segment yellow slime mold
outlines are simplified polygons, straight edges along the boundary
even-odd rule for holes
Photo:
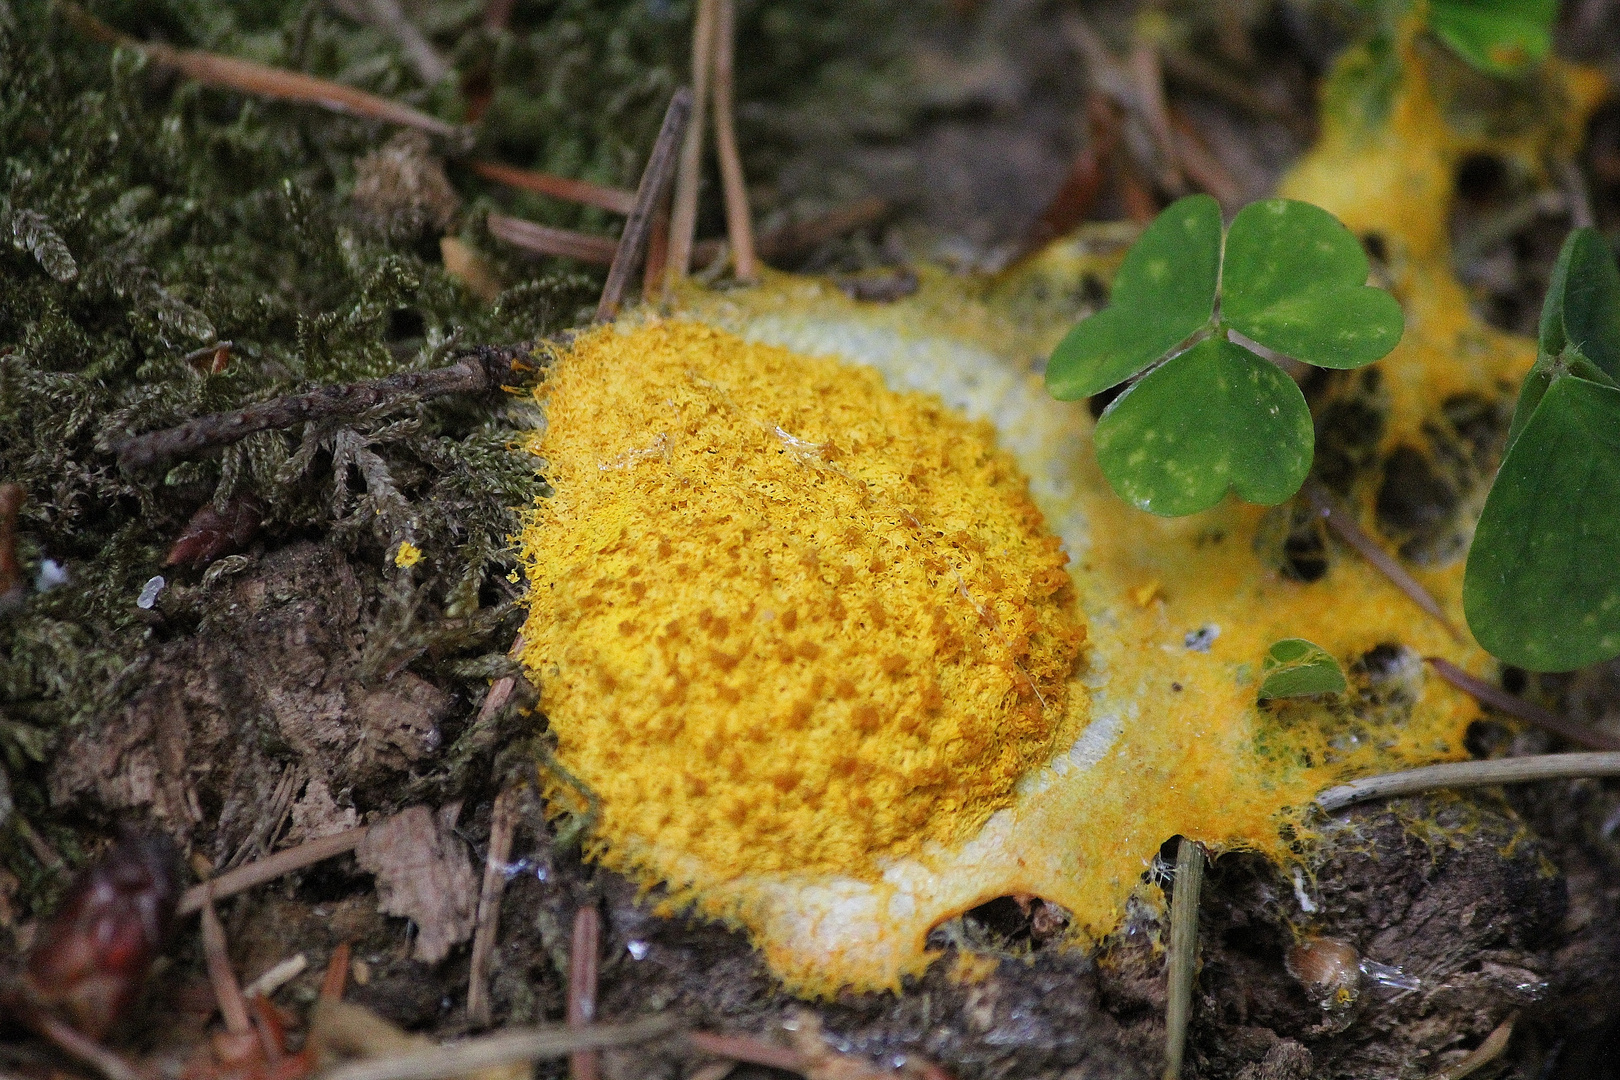
[[[548,385],[551,430],[540,443],[557,496],[533,515],[523,540],[533,594],[524,661],[538,679],[563,764],[602,798],[594,852],[649,887],[668,882],[671,908],[685,905],[747,928],[775,971],[800,992],[889,988],[927,966],[926,934],[938,923],[997,895],[1035,894],[1070,909],[1079,945],[1113,932],[1154,853],[1174,834],[1289,861],[1310,836],[1312,796],[1346,777],[1459,757],[1475,703],[1426,672],[1419,658],[1436,654],[1483,675],[1493,662],[1474,645],[1460,643],[1360,559],[1337,553],[1318,582],[1287,580],[1264,555],[1268,511],[1232,501],[1190,519],[1156,519],[1119,501],[1096,470],[1086,406],[1051,401],[1034,369],[1067,326],[1042,297],[1076,295],[1082,274],[1107,275],[1119,254],[1091,255],[1079,239],[996,281],[925,273],[919,294],[897,305],[858,305],[818,282],[775,275],[756,290],[683,294],[677,319],[647,316],[587,335],[560,359]],[[1533,344],[1482,328],[1446,266],[1445,225],[1455,155],[1470,147],[1526,148],[1454,134],[1415,57],[1383,135],[1333,127],[1285,185],[1285,193],[1329,207],[1358,232],[1380,231],[1408,320],[1407,339],[1388,360],[1386,447],[1417,433],[1449,395],[1510,393],[1533,356]],[[1344,701],[1257,705],[1255,675],[1271,642],[1304,636],[1350,665],[1382,644],[1383,669],[1356,675]],[[1459,626],[1461,563],[1418,571]],[[1593,100],[1586,77],[1550,66],[1546,77],[1578,120]],[[1073,613],[1046,527],[1062,541],[1080,616]]]

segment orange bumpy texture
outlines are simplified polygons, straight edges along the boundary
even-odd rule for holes
[[[549,422],[536,446],[555,494],[532,512],[523,537],[531,597],[523,660],[538,679],[561,764],[601,799],[596,851],[612,865],[681,887],[753,873],[831,873],[873,879],[884,860],[966,838],[1011,798],[1018,777],[1053,755],[1084,633],[1061,552],[1010,456],[995,446],[991,426],[962,419],[933,396],[889,391],[874,371],[755,344],[699,324],[666,321],[627,333],[607,328],[583,335],[550,371],[541,391]]]

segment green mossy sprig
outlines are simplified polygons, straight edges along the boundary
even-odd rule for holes
[[[28,0],[0,12],[0,338],[0,477],[26,489],[20,521],[24,566],[44,587],[54,566],[68,578],[0,619],[0,763],[14,775],[18,809],[39,821],[42,793],[27,777],[64,726],[114,714],[139,686],[153,641],[185,630],[195,612],[178,605],[160,621],[134,601],[151,576],[197,574],[162,567],[168,547],[198,507],[248,496],[261,508],[266,541],[323,533],[347,545],[387,595],[378,632],[379,676],[407,664],[450,678],[493,667],[510,641],[513,511],[544,491],[533,460],[511,448],[533,411],[521,402],[403,402],[378,414],[252,437],[218,454],[149,474],[120,473],[110,448],[117,438],[306,388],[442,364],[465,346],[530,341],[568,325],[600,286],[591,276],[503,265],[518,285],[487,305],[445,274],[432,236],[390,237],[365,225],[348,203],[355,161],[388,137],[387,128],[306,108],[262,103],[172,79],[132,53],[85,41],[52,15],[49,4]],[[384,48],[301,4],[206,5],[179,0],[155,5],[104,5],[96,13],[133,33],[307,66],[382,91],[425,97]],[[232,342],[224,371],[210,374],[185,357],[223,337]],[[406,537],[426,554],[415,569],[394,567],[388,557]]]

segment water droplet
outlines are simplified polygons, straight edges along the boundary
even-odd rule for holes
[[[166,579],[160,575],[151,578],[144,584],[135,603],[139,609],[148,610],[153,608],[159,595],[166,586]]]

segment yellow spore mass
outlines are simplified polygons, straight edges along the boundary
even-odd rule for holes
[[[1085,636],[1060,546],[1029,497],[1025,479],[988,424],[966,420],[929,395],[890,391],[875,371],[759,345],[697,323],[665,322],[627,334],[604,328],[581,337],[552,367],[541,388],[549,426],[537,444],[555,495],[543,501],[524,536],[531,590],[524,660],[538,676],[560,763],[600,798],[602,858],[644,880],[699,887],[749,874],[793,872],[877,879],[885,862],[967,838],[1013,799],[1015,783],[1077,729],[1082,708],[1067,684]]]

